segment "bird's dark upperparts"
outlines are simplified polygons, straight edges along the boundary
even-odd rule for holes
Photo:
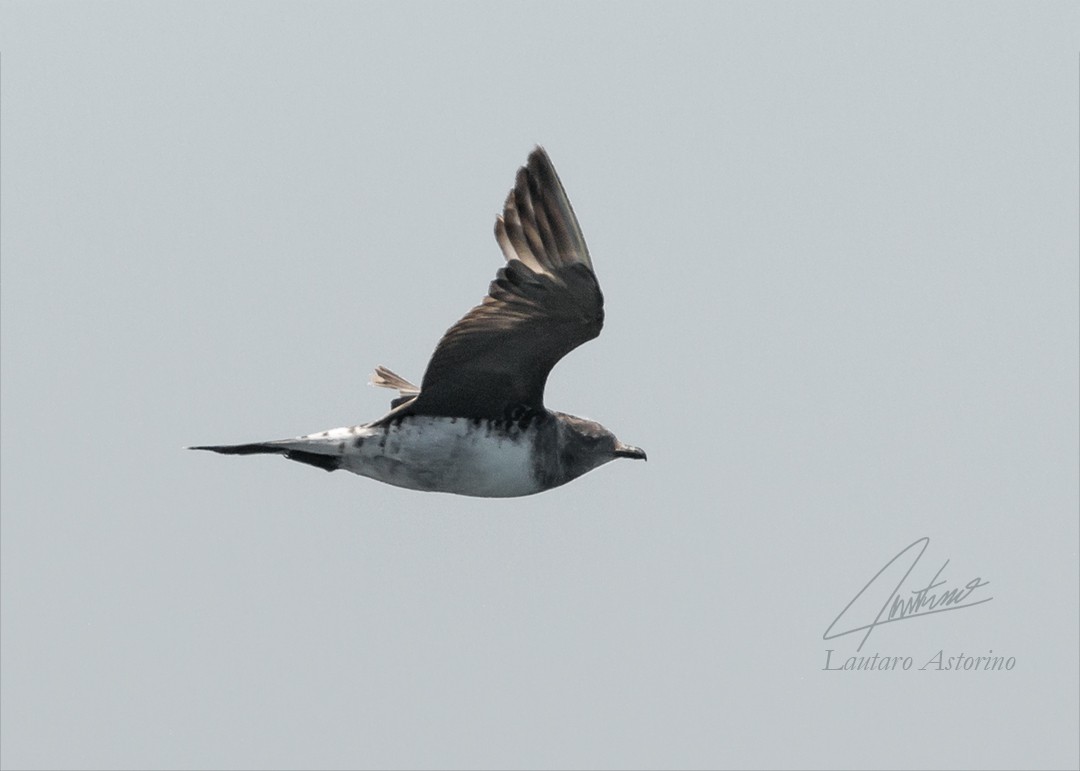
[[[399,391],[388,414],[370,423],[333,429],[292,439],[253,443],[192,447],[226,454],[276,454],[327,470],[343,469],[400,487],[486,497],[506,497],[532,494],[560,486],[616,458],[647,459],[644,450],[624,443],[597,422],[548,410],[542,402],[546,381],[553,366],[571,350],[599,335],[604,321],[603,298],[579,224],[559,178],[544,149],[537,147],[520,170],[494,231],[507,261],[490,285],[487,296],[444,334],[433,353],[419,388],[386,368],[378,367],[371,383]]]

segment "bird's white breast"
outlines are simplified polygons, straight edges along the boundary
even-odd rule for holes
[[[489,421],[423,416],[408,416],[400,421],[377,427],[361,426],[331,430],[305,439],[332,444],[341,455],[343,469],[390,484],[417,490],[449,492],[482,497],[508,497],[532,494],[541,490],[533,471],[532,442],[528,431],[496,427]]]

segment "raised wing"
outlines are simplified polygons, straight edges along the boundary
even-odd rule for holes
[[[494,230],[507,262],[490,285],[488,296],[445,333],[428,364],[418,396],[408,409],[409,413],[459,417],[506,419],[543,409],[543,392],[549,372],[566,353],[600,334],[603,322],[603,299],[577,219],[546,151],[537,146],[518,175]]]

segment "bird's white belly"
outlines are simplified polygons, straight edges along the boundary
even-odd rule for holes
[[[390,484],[418,490],[447,492],[484,497],[507,497],[527,495],[541,491],[533,471],[530,441],[517,429],[505,430],[493,427],[489,422],[457,418],[410,416],[399,422],[380,427],[357,427],[337,429],[309,438],[334,443],[341,453],[343,469]]]

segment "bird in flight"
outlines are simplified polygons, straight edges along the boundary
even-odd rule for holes
[[[543,398],[549,372],[565,354],[599,335],[604,321],[603,298],[579,224],[559,178],[545,150],[537,146],[519,172],[494,231],[507,262],[490,285],[488,295],[445,333],[429,361],[419,388],[380,365],[370,382],[399,391],[388,414],[367,424],[332,429],[296,438],[236,445],[190,447],[233,455],[274,454],[330,471],[341,469],[400,487],[484,497],[519,497],[558,487],[616,458],[647,459],[644,450],[623,443],[597,422],[546,409]]]

